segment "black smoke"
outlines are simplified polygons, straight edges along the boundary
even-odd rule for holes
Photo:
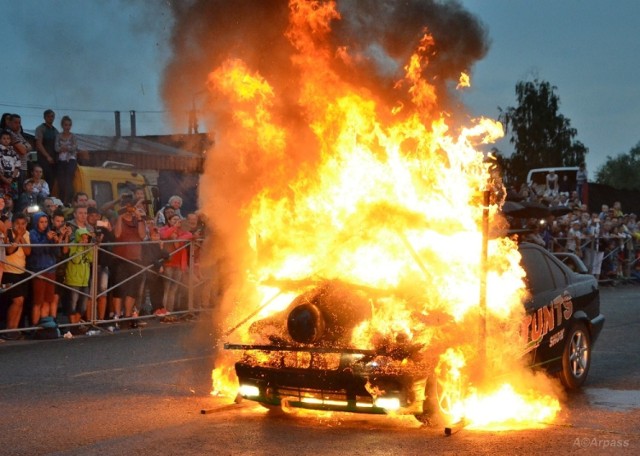
[[[455,1],[417,0],[341,0],[336,3],[341,18],[332,24],[331,44],[334,51],[344,46],[352,58],[348,66],[339,59],[335,59],[333,70],[346,80],[368,88],[373,92],[391,101],[402,97],[392,87],[403,76],[403,67],[426,31],[432,34],[436,44],[429,56],[430,62],[423,75],[436,89],[440,106],[444,110],[450,107],[451,90],[462,71],[469,72],[474,62],[484,57],[488,49],[487,33],[480,21]],[[184,112],[194,104],[201,104],[208,74],[227,58],[234,57],[241,59],[267,79],[279,95],[295,104],[295,89],[298,76],[291,64],[291,56],[295,51],[285,36],[288,25],[289,5],[283,0],[195,0],[188,2],[172,2],[175,25],[171,36],[172,56],[164,74],[163,95],[172,112]]]

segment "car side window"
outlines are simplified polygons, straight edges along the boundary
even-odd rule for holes
[[[555,289],[556,288],[552,273],[549,268],[549,264],[543,253],[536,249],[521,249],[522,259],[522,266],[524,267],[526,274],[525,280],[530,291],[534,294]]]
[[[555,283],[555,288],[565,288],[568,284],[568,279],[566,274],[564,270],[554,262],[551,258],[545,257],[545,261],[547,262]]]

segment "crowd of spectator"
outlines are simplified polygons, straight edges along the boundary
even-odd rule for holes
[[[44,121],[35,131],[36,163],[29,166],[27,157],[33,146],[23,136],[20,115],[4,114],[1,121],[0,138],[0,270],[0,330],[11,330],[0,334],[0,339],[11,340],[25,337],[20,328],[44,326],[43,322],[58,322],[60,317],[75,325],[70,327],[71,333],[82,334],[90,328],[85,322],[110,321],[111,330],[119,329],[119,319],[127,317],[127,325],[133,328],[145,323],[135,318],[145,313],[157,315],[168,321],[172,320],[171,312],[186,309],[185,284],[189,283],[189,274],[198,274],[198,269],[189,264],[192,253],[197,267],[199,247],[206,231],[204,219],[199,213],[181,214],[182,200],[178,195],[172,196],[162,208],[147,199],[143,187],[125,190],[117,199],[100,206],[84,192],[73,193],[72,183],[80,151],[71,129],[72,121],[67,115],[62,118],[60,132],[54,127],[55,113],[48,109],[44,114]],[[94,303],[89,300],[95,291],[100,295]],[[141,269],[150,265],[149,270],[140,274]],[[34,331],[36,338],[45,331]],[[95,283],[97,290],[90,289]]]
[[[532,217],[511,220],[513,228],[524,229],[524,240],[538,244],[553,252],[566,252],[575,254],[582,259],[589,272],[601,280],[623,279],[640,280],[640,226],[635,213],[628,213],[624,211],[619,200],[610,205],[602,205],[599,211],[591,212],[583,200],[587,181],[586,171],[583,164],[579,170],[584,174],[576,181],[576,187],[567,185],[565,175],[564,184],[552,170],[547,176],[544,184],[521,187],[518,193],[520,200],[549,208],[548,213],[541,217]]]

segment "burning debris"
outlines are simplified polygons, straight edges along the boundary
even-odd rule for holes
[[[524,369],[517,343],[523,317],[524,276],[516,243],[507,238],[491,237],[486,264],[481,261],[483,211],[494,229],[505,226],[498,210],[504,194],[490,162],[476,147],[502,136],[501,125],[487,119],[468,120],[463,128],[464,113],[457,112],[453,88],[469,85],[468,70],[487,50],[484,28],[455,2],[344,2],[291,0],[286,8],[282,2],[175,2],[177,25],[175,33],[176,56],[167,73],[165,91],[170,101],[179,105],[194,95],[181,89],[207,82],[208,117],[217,132],[216,147],[207,158],[207,177],[201,191],[201,203],[214,224],[218,241],[210,260],[217,263],[224,286],[222,310],[227,335],[251,348],[240,361],[229,351],[218,358],[213,376],[215,391],[238,391],[234,375],[265,376],[260,367],[313,370],[321,375],[314,384],[325,395],[302,394],[297,386],[298,403],[313,408],[356,409],[376,412],[402,409],[420,416],[439,407],[451,417],[478,426],[489,426],[473,413],[474,407],[507,410],[504,393],[542,410],[534,416],[524,407],[496,419],[528,425],[552,420],[559,407],[548,383]],[[486,279],[486,310],[478,306],[479,289]],[[350,399],[345,401],[325,391],[346,390]],[[482,200],[485,189],[492,197],[487,207]],[[256,387],[245,385],[247,395],[255,394]],[[387,395],[408,390],[402,398]],[[486,335],[479,323],[486,320]]]

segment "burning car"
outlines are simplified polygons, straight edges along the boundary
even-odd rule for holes
[[[373,349],[349,348],[352,332],[359,323],[371,317],[371,301],[384,298],[385,292],[336,281],[325,281],[317,284],[288,284],[306,288],[285,310],[254,323],[250,331],[268,342],[264,344],[226,344],[227,349],[244,350],[243,358],[234,365],[239,382],[239,394],[242,398],[258,402],[268,407],[286,405],[299,408],[379,414],[392,413],[412,414],[422,421],[435,419],[441,414],[448,415],[458,392],[440,381],[444,368],[439,360],[442,354],[402,338],[377,340]],[[604,316],[600,313],[598,284],[592,275],[577,273],[553,255],[536,245],[523,243],[519,247],[530,297],[526,302],[521,334],[524,341],[520,359],[533,369],[543,369],[558,376],[568,390],[579,388],[585,381],[590,368],[592,347],[604,325]],[[438,328],[441,337],[456,339],[455,324],[449,315],[432,313],[425,317],[429,326]]]

